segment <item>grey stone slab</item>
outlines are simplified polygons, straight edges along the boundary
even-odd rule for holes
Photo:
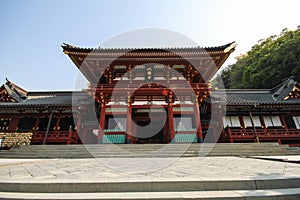
[[[48,183],[31,183],[29,184],[25,182],[21,183],[16,182],[12,183],[1,183],[0,181],[0,191],[3,192],[34,192],[32,193],[41,192],[48,192]]]
[[[152,191],[157,192],[158,192],[165,191],[163,192],[170,191],[203,191],[205,190],[204,183],[203,181],[159,181],[157,182],[153,182],[152,185]]]
[[[216,190],[214,191],[223,190],[252,190],[256,189],[255,181],[251,180],[226,180],[228,181],[220,180],[218,180],[213,181],[205,181],[204,184],[204,190],[207,191],[211,191]]]
[[[11,177],[14,178],[27,177],[31,177],[31,176],[25,168],[11,168],[9,172]]]
[[[257,189],[274,189],[291,188],[300,188],[300,180],[299,178],[295,178],[289,177],[291,178],[285,178],[279,179],[273,178],[275,179],[261,180],[263,179],[257,180],[255,180],[256,185]]]
[[[134,192],[112,193],[51,193],[53,194],[45,193],[22,193],[0,192],[0,198],[4,198],[6,199],[10,198],[33,199],[105,199],[109,200],[124,199],[128,200],[131,199],[169,199],[191,199],[214,200],[232,199],[239,200],[261,200],[259,199],[268,200],[284,200],[299,199],[300,195],[299,193],[300,189],[299,188],[295,189],[273,190],[259,190],[255,191],[251,190],[225,191],[207,191],[185,192]]]

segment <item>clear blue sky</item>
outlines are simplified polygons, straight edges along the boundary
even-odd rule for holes
[[[229,42],[236,41],[238,45],[236,51],[225,65],[234,62],[234,57],[249,50],[258,40],[272,35],[279,34],[283,28],[295,30],[300,23],[299,9],[300,5],[299,0],[216,0],[153,0],[149,1],[135,0],[102,0],[88,1],[70,0],[66,1],[56,0],[47,1],[33,0],[0,0],[0,23],[1,27],[0,48],[0,84],[5,83],[5,76],[28,91],[45,90],[72,90],[78,73],[76,67],[62,51],[60,46],[64,42],[85,47],[96,47],[103,42],[114,36],[127,31],[143,28],[159,28],[171,30],[185,35],[202,46],[216,46],[225,44]]]

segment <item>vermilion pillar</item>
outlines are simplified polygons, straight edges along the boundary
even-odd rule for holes
[[[131,132],[132,112],[132,108],[130,100],[130,95],[129,97],[128,104],[127,113],[126,128],[126,144],[130,144],[132,142],[131,138],[132,130]]]
[[[98,132],[98,139],[97,143],[100,144],[98,143],[102,143],[104,133],[105,123],[105,108],[106,108],[105,104],[101,106],[100,115],[99,129]]]
[[[195,113],[195,120],[196,124],[197,138],[199,143],[202,143],[203,141],[202,128],[200,116],[199,107],[198,99],[196,96],[195,106],[194,104],[195,109],[194,107]]]
[[[170,138],[170,142],[174,142],[174,140],[173,140],[175,137],[174,125],[173,108],[172,104],[174,103],[174,96],[173,92],[170,91],[168,94],[166,101],[168,104],[168,120],[169,128]]]
[[[169,127],[170,137],[170,141],[171,143],[174,138],[175,136],[174,126],[174,122],[173,111],[172,103],[169,103],[168,106],[168,115]]]
[[[99,127],[98,134],[98,139],[97,143],[102,143],[103,139],[105,124],[105,117],[106,107],[104,94],[102,94],[104,93],[100,94],[100,106],[101,104],[100,117]]]

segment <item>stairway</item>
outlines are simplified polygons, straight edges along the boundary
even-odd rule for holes
[[[300,199],[300,174],[282,176],[272,175],[268,175],[268,171],[264,171],[258,176],[241,176],[237,177],[233,176],[223,176],[218,173],[220,169],[224,169],[223,165],[210,168],[216,170],[216,174],[211,172],[210,176],[183,177],[172,175],[168,178],[158,176],[154,177],[150,175],[136,176],[124,176],[125,178],[106,178],[105,174],[102,179],[50,178],[39,178],[17,179],[9,178],[0,180],[0,199],[106,199],[110,200],[121,199],[131,200],[144,199],[192,199],[213,200],[230,199],[241,200],[247,199],[252,200],[261,199],[265,200],[278,199]],[[16,173],[25,173],[17,170],[25,169],[29,170],[30,163],[39,163],[47,169],[52,160],[38,160],[42,158],[73,158],[71,159],[55,159],[54,162],[60,161],[64,167],[67,162],[73,162],[80,166],[78,162],[85,163],[92,159],[83,159],[73,160],[76,158],[90,158],[94,157],[109,158],[120,158],[123,160],[128,160],[122,158],[133,157],[133,160],[140,159],[144,162],[144,156],[157,161],[156,157],[162,160],[166,157],[172,157],[179,156],[188,157],[211,156],[209,159],[215,159],[220,161],[221,156],[238,156],[243,157],[300,155],[299,148],[295,147],[294,148],[274,143],[264,143],[228,144],[220,143],[218,144],[165,144],[113,145],[35,145],[22,147],[0,152],[0,158],[22,158],[21,160],[17,159],[3,159],[9,161],[1,167],[3,168],[11,168]],[[296,169],[299,165],[292,163],[285,163],[270,161],[264,161],[254,160],[255,166],[260,167],[256,163],[275,162],[270,164],[270,166],[278,166],[276,164],[293,166],[288,169]],[[234,166],[244,165],[251,158],[233,158],[241,161]],[[201,166],[205,168],[205,162],[200,165],[191,165],[195,171]],[[194,158],[180,158],[186,160],[205,160]],[[228,157],[217,163],[226,163],[225,159],[231,159],[234,157]],[[246,175],[249,169],[243,168]],[[69,170],[76,172],[75,167]],[[181,168],[177,167],[178,172],[181,172]],[[106,173],[110,174],[111,172],[109,168]],[[31,158],[27,161],[22,159],[24,158]],[[93,166],[92,162],[87,164]],[[265,177],[261,174],[267,174]],[[227,165],[232,165],[227,162]]]
[[[94,145],[35,145],[25,146],[0,151],[0,158],[31,158],[35,159],[42,158],[91,158],[95,157],[100,158],[125,157],[190,157],[213,156],[241,156],[245,157],[256,156],[277,156],[296,155],[300,155],[300,149],[297,147],[290,147],[286,145],[279,145],[276,143],[235,143],[231,144],[227,143],[208,144],[202,144],[195,143],[191,144],[125,144],[114,145],[110,144]]]
[[[295,178],[293,179],[281,179],[259,180],[226,180],[220,181],[212,180],[210,181],[206,180],[176,181],[178,180],[164,181],[157,180],[155,181],[144,180],[132,181],[117,181],[111,182],[107,181],[89,182],[76,182],[72,181],[68,182],[47,182],[43,181],[39,182],[12,182],[0,183],[0,198],[9,199],[112,199],[164,199],[205,199],[209,200],[234,199],[262,199],[266,200],[271,199],[300,199],[300,179]]]

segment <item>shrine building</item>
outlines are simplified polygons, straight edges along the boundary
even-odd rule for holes
[[[300,146],[300,84],[290,78],[271,89],[242,89],[238,90],[211,88],[210,81],[230,55],[235,49],[236,43],[230,43],[222,46],[205,48],[196,47],[188,48],[139,48],[135,49],[125,48],[83,48],[66,44],[62,45],[63,51],[71,60],[89,82],[87,87],[79,91],[51,91],[33,92],[27,91],[9,80],[0,87],[0,138],[4,139],[13,133],[20,135],[30,132],[30,144],[95,144],[118,143],[134,144],[157,143],[184,143],[221,142],[225,143],[246,142],[276,142],[293,146]]]

